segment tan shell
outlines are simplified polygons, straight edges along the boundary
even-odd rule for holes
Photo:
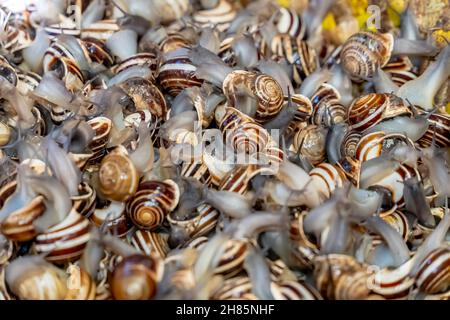
[[[64,300],[94,300],[96,293],[96,283],[90,277],[87,272],[75,265],[70,265],[67,269],[68,277],[67,282],[67,286],[68,290]]]

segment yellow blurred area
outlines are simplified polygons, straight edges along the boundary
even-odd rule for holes
[[[277,1],[279,5],[284,7],[288,7],[290,6],[290,2],[292,1],[289,0],[277,0]]]

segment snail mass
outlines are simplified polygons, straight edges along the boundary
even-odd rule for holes
[[[376,300],[448,300],[450,296],[450,86],[449,5],[430,0],[441,12],[428,12],[420,0],[400,1],[366,1],[368,7],[379,6],[379,26],[364,20],[362,4],[354,1],[200,0],[90,0],[35,0],[23,6],[0,5],[0,300]],[[176,313],[209,315],[212,309],[182,305]]]

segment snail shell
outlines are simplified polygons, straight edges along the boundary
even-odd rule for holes
[[[389,74],[392,81],[399,87],[400,87],[407,82],[413,80],[418,77],[410,70],[414,67],[411,62],[407,56],[398,56],[393,58],[383,67],[383,71]]]
[[[312,261],[319,251],[318,245],[304,231],[303,224],[304,218],[308,211],[304,211],[300,213],[296,212],[291,220],[289,231],[289,237],[292,243],[292,255],[295,259],[298,266],[303,269],[313,269],[313,263]]]
[[[107,48],[104,42],[97,39],[91,38],[86,38],[82,40],[81,39],[80,43],[85,55],[89,61],[101,64],[108,68],[114,64],[114,60],[111,54]]]
[[[163,38],[158,41],[157,42],[162,53],[165,54],[171,51],[181,48],[188,48],[192,45],[191,41],[184,36],[180,33],[173,31],[167,31],[167,35]]]
[[[318,164],[315,168],[311,170],[309,174],[320,191],[324,194],[326,198],[330,197],[336,188],[342,187],[347,178],[345,174],[338,165],[332,165],[325,162]]]
[[[0,122],[0,147],[8,144],[11,138],[12,134],[12,129],[6,124],[2,122]]]
[[[245,86],[251,92],[252,92],[257,102],[257,106],[254,119],[258,122],[265,122],[276,116],[282,108],[284,99],[283,92],[279,84],[271,76],[240,70],[231,72],[227,75],[223,83],[223,91],[228,100],[229,106],[234,107],[238,105],[237,96],[237,88],[240,86]]]
[[[273,59],[276,60],[284,57],[292,66],[292,77],[295,84],[300,85],[306,77],[312,73],[318,68],[317,59],[317,55],[314,49],[309,46],[306,41],[304,41],[299,38],[293,38],[292,36],[285,34],[279,34],[273,38],[271,44],[271,50],[274,54]]]
[[[275,300],[321,300],[323,299],[318,291],[303,281],[286,280],[278,283],[274,282],[271,283],[271,291],[273,296]]]
[[[133,100],[135,108],[138,110],[148,110],[154,115],[160,118],[165,119],[167,112],[167,107],[165,99],[163,95],[157,86],[153,85],[150,81],[143,78],[138,77],[130,78],[119,84],[119,87],[125,91],[129,97]]]
[[[95,136],[89,145],[89,149],[90,148],[94,154],[90,161],[94,163],[99,160],[104,156],[105,152],[106,145],[109,139],[109,135],[112,127],[112,123],[111,120],[105,117],[96,117],[86,122],[92,127],[95,132]]]
[[[153,230],[162,224],[167,214],[173,210],[178,204],[180,193],[178,186],[173,180],[166,180],[164,181],[147,181],[140,183],[135,194],[129,199],[126,205],[126,213],[137,227],[148,230]]]
[[[323,162],[326,157],[326,150],[325,146],[326,142],[327,130],[322,127],[315,125],[309,125],[303,129],[300,130],[294,135],[292,147],[294,152],[299,153],[307,159],[312,165],[316,165]]]
[[[408,146],[414,148],[414,142],[409,139],[409,138],[402,134],[386,134],[381,131],[379,131],[364,135],[360,140],[357,145],[355,154],[355,158],[362,162],[365,161],[376,158],[392,149],[400,143],[404,143]]]
[[[346,109],[340,102],[341,96],[337,90],[331,85],[325,83],[320,85],[320,86],[311,98],[311,102],[313,107],[313,112],[311,120],[314,124],[318,125],[322,124],[328,127],[332,125],[337,123],[344,122],[346,118]]]
[[[37,236],[35,244],[36,251],[39,253],[47,253],[46,258],[49,261],[56,263],[60,263],[77,260],[82,254],[90,237],[89,228],[89,221],[73,209],[63,221],[47,230],[46,232]]]
[[[260,152],[264,150],[269,140],[269,135],[268,131],[258,124],[249,122],[243,122],[237,126],[232,130],[227,130],[226,135],[226,143],[231,146],[238,153],[243,152],[250,155],[255,155]]]
[[[161,66],[159,76],[158,75],[159,82],[162,88],[167,91],[170,95],[175,96],[179,94],[183,89],[195,86],[200,86],[204,82],[197,78],[195,74],[197,68],[193,65],[191,60],[189,58],[187,49],[177,49],[179,50],[172,51],[168,54]]]
[[[169,1],[163,0],[153,0],[153,4],[155,7],[156,12],[158,12],[163,23],[168,23],[179,19],[188,13],[190,9],[190,4],[189,0],[173,0]]]
[[[342,65],[345,71],[355,80],[360,80],[372,78],[378,67],[383,67],[390,59],[393,47],[394,40],[392,34],[386,33],[360,32],[351,36],[343,45],[340,56]]]
[[[185,177],[191,177],[196,179],[205,185],[209,185],[212,179],[214,182],[214,176],[210,172],[209,166],[208,166],[204,156],[202,160],[195,161],[191,162],[183,162],[181,168],[181,175]]]
[[[230,278],[240,273],[243,269],[244,262],[246,257],[248,253],[249,246],[249,242],[246,240],[230,239],[223,245],[225,246],[223,254],[220,258],[217,266],[214,270],[215,274],[220,274],[227,278]]]
[[[252,289],[252,284],[250,278],[246,276],[239,276],[225,280],[221,288],[216,292],[214,294],[212,298],[214,300],[258,300],[258,298],[253,294]]]
[[[107,19],[103,20],[97,21],[82,29],[81,30],[81,38],[83,39],[92,38],[103,42],[109,39],[116,32],[120,31],[120,27],[115,19]]]
[[[416,278],[416,286],[422,291],[428,294],[435,294],[445,292],[450,286],[450,250],[447,246],[433,250],[421,263]]]
[[[87,182],[81,182],[78,188],[79,195],[75,196],[71,198],[73,202],[73,209],[79,213],[83,216],[89,218],[95,209],[96,203],[96,193],[95,189],[91,187]]]
[[[210,25],[214,25],[217,30],[221,32],[225,32],[228,28],[230,24],[234,19],[237,12],[235,8],[226,0],[220,0],[218,5],[214,8],[206,10],[201,10],[196,12],[193,16],[193,20],[197,23],[202,27],[205,27]]]
[[[103,158],[99,171],[99,189],[104,196],[110,200],[119,201],[126,201],[137,191],[139,180],[139,175],[134,165],[128,156],[123,153],[120,148],[116,148],[109,154]]]
[[[150,52],[142,52],[127,58],[118,64],[113,67],[113,71],[117,74],[129,68],[137,66],[141,67],[145,67],[149,68],[152,72],[152,79],[147,79],[153,82],[158,74],[159,70],[159,66],[160,60],[156,53]]]
[[[0,228],[1,231],[4,236],[13,241],[17,241],[21,242],[28,241],[34,238],[37,233],[34,226],[33,221],[42,215],[45,211],[44,198],[41,196],[37,196],[25,206],[20,208],[12,213],[1,223]],[[14,180],[3,187],[0,191],[0,198],[2,198],[3,202],[15,191],[17,183]]]
[[[375,293],[387,299],[405,299],[409,295],[411,288],[414,284],[414,279],[408,276],[411,269],[412,264],[414,260],[412,258],[399,267],[395,269],[388,269],[384,268],[374,273],[369,277],[368,281],[368,285],[371,290]]]
[[[110,280],[111,293],[116,300],[148,300],[154,297],[161,270],[159,259],[153,256],[136,255],[132,255],[125,258],[115,267]]]
[[[303,39],[305,35],[306,28],[300,14],[298,14],[295,10],[282,7],[279,10],[278,15],[275,21],[275,24],[279,34],[288,34],[294,38]]]
[[[353,101],[349,107],[347,113],[349,123],[352,125],[352,129],[363,131],[386,119],[394,117],[399,115],[411,113],[408,107],[397,97],[390,94],[385,94],[369,93],[369,94],[361,96]]]
[[[67,280],[67,284],[68,290],[64,300],[95,300],[96,294],[96,283],[91,278],[87,272],[75,265],[71,265],[67,268],[67,272],[69,276]]]
[[[423,136],[418,140],[419,145],[423,148],[428,147],[432,145],[433,137],[437,146],[445,148],[450,146],[450,115],[443,113],[434,113],[429,116],[428,121],[430,122],[430,126]]]
[[[90,216],[90,220],[98,227],[106,226],[107,230],[111,231],[113,234],[117,234],[120,238],[124,236],[131,230],[132,225],[127,216],[125,210],[125,203],[119,202],[110,202],[107,206],[100,208],[96,208],[92,215]]]
[[[300,94],[292,94],[291,99],[292,103],[296,105],[297,109],[294,115],[294,117],[289,123],[285,133],[285,137],[292,137],[295,133],[297,128],[301,129],[306,126],[306,123],[312,115],[313,109],[311,102],[309,98]],[[288,98],[286,95],[284,98],[285,103],[288,103]]]
[[[343,139],[343,141],[341,145],[341,154],[344,156],[351,157],[349,158],[354,158],[356,153],[356,148],[362,136],[362,135],[359,131],[353,130],[349,130],[346,134]]]
[[[162,259],[166,257],[170,250],[168,243],[169,234],[164,233],[160,232],[156,232],[145,230],[137,230],[130,239],[131,244],[140,251],[144,254],[149,256],[152,254],[158,254]]]
[[[18,79],[17,88],[19,92],[23,95],[26,95],[29,91],[33,91],[39,84],[41,80],[41,76],[33,72],[29,71],[18,71],[17,76],[18,74]]]
[[[326,256],[317,256],[314,260],[315,269],[314,270],[314,275],[316,286],[320,293],[325,297],[329,299],[343,300],[346,299],[364,299],[369,295],[370,291],[367,285],[367,280],[369,275],[363,266],[351,256],[336,254],[331,254]]]
[[[40,256],[28,256],[25,258],[18,258],[6,267],[6,271],[5,275],[8,286],[12,293],[22,300],[61,300],[65,298],[68,291],[67,284],[67,277],[64,272],[53,265],[44,261]],[[18,274],[19,263],[21,272]]]

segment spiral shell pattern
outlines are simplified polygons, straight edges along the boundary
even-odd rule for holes
[[[414,143],[403,134],[386,134],[382,131],[378,131],[363,136],[358,143],[356,148],[355,157],[361,162],[376,158],[381,155],[393,149],[397,144],[403,143],[409,146],[414,148]]]
[[[342,171],[337,165],[332,165],[328,163],[321,163],[311,170],[309,174],[312,178],[314,182],[318,185],[319,189],[327,198],[333,193],[335,189],[343,186],[343,182],[347,180],[346,176]]]
[[[434,138],[435,143],[437,146],[445,148],[450,146],[450,115],[441,113],[430,114],[429,119],[430,125],[428,129],[422,137],[418,141],[419,145],[424,148],[431,146]]]
[[[137,230],[130,239],[131,244],[145,255],[149,256],[152,254],[157,254],[160,258],[165,258],[170,250],[168,242],[169,235],[165,233],[149,231],[147,230]]]
[[[447,290],[450,286],[450,250],[447,248],[439,248],[432,251],[422,262],[419,267],[419,270],[416,277],[416,284],[421,291],[431,294],[441,293]]]
[[[301,15],[297,14],[296,10],[288,9],[283,7],[279,9],[278,16],[276,20],[276,26],[279,33],[284,34],[288,34],[292,37],[296,38],[303,39],[305,35],[306,28],[302,20]]]
[[[388,33],[359,32],[351,36],[343,45],[340,56],[342,65],[345,71],[355,80],[359,80],[372,78],[378,67],[382,67],[389,61],[393,47],[393,36]]]
[[[314,125],[310,125],[298,131],[293,138],[293,142],[292,146],[294,151],[302,155],[311,162],[312,165],[316,165],[323,162],[326,157],[326,151],[325,147],[326,137],[327,132],[324,128]]]
[[[122,61],[113,68],[113,71],[117,74],[126,70],[132,67],[136,67],[136,66],[149,68],[152,72],[152,78],[148,80],[154,81],[158,75],[160,59],[155,53],[151,52],[142,52],[132,56]]]
[[[161,225],[168,213],[172,211],[177,206],[180,196],[180,192],[177,184],[171,180],[165,180],[164,182],[158,181],[146,181],[141,183],[133,197],[127,202],[126,209],[127,214],[137,227],[148,230],[153,230],[160,225]]]
[[[218,265],[213,272],[223,275],[228,278],[236,275],[242,271],[244,262],[248,252],[249,244],[246,240],[231,239],[224,244],[225,248],[222,256],[220,257]]]
[[[104,196],[111,200],[120,201],[126,201],[136,192],[139,181],[139,176],[137,171],[130,159],[125,155],[118,152],[112,152],[103,158],[99,171],[99,189]]]
[[[313,112],[311,120],[313,124],[320,125],[322,124],[328,127],[332,125],[337,123],[344,122],[346,118],[346,109],[340,102],[341,97],[338,91],[332,85],[326,84],[321,84],[320,86],[311,98],[311,102],[313,107]]]
[[[215,26],[219,31],[223,32],[227,30],[230,24],[236,16],[237,12],[233,7],[231,3],[226,0],[220,0],[218,5],[214,8],[206,10],[199,11],[193,15],[193,20],[201,26],[204,27],[211,25]]]
[[[89,145],[89,147],[94,154],[90,161],[94,163],[104,157],[106,145],[109,139],[109,135],[112,127],[112,123],[111,120],[105,117],[96,117],[86,122],[92,127],[95,132],[95,136]]]

